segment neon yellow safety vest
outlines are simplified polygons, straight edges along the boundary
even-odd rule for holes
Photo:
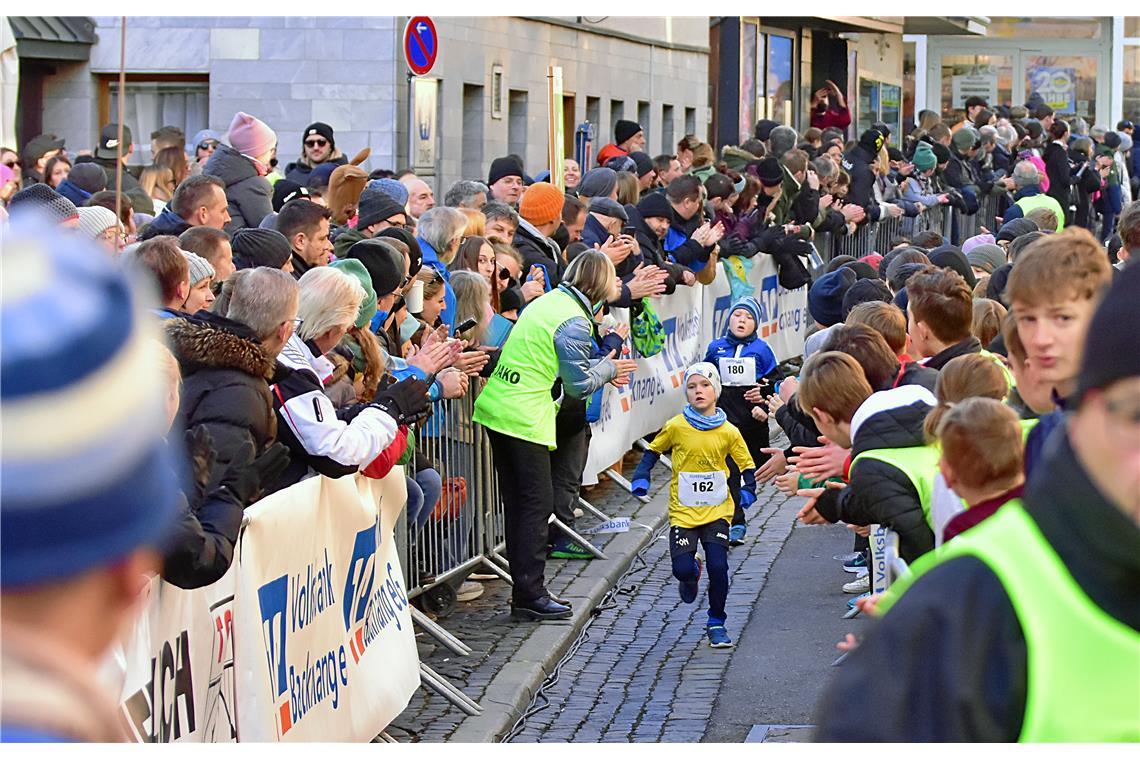
[[[1013,374],[1001,356],[985,349],[980,350],[981,355],[994,362],[1001,370],[1007,382],[1009,391],[1016,388],[1016,381]]]
[[[1053,211],[1057,218],[1057,233],[1064,229],[1064,212],[1056,199],[1044,193],[1039,194],[1034,196],[1020,198],[1015,204],[1021,208],[1024,217],[1028,217],[1029,213],[1036,208],[1047,208]]]
[[[553,448],[556,444],[556,426],[557,405],[552,396],[552,388],[558,376],[559,362],[554,346],[553,336],[560,326],[575,317],[589,318],[586,307],[570,292],[557,288],[540,297],[528,305],[513,328],[502,350],[496,369],[475,401],[473,421],[500,433]]]
[[[897,581],[877,604],[879,611],[885,614],[909,586],[933,567],[960,556],[973,556],[984,562],[1000,580],[1015,610],[1026,641],[1028,670],[1026,703],[1020,742],[1140,742],[1140,634],[1100,609],[1080,587],[1018,499],[1003,505],[993,516],[975,528],[916,560],[910,572]]]
[[[940,457],[940,450],[935,446],[915,446],[890,449],[875,449],[862,452],[852,460],[851,470],[852,476],[859,462],[866,459],[876,459],[897,468],[907,476],[918,495],[926,524],[932,528],[930,513],[935,478],[939,472],[938,464]]]
[[[1022,434],[1023,444],[1028,440],[1029,435],[1039,422],[1039,419],[1035,418],[1033,419],[1027,419],[1019,420],[1019,423],[1022,429]]]

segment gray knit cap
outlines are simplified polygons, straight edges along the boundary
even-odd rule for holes
[[[204,258],[194,253],[183,250],[182,253],[186,257],[189,267],[189,280],[191,288],[203,280],[214,277],[216,273],[212,265]]]

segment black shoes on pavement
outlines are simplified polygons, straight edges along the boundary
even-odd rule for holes
[[[526,603],[521,604],[512,602],[511,609],[511,617],[516,620],[531,621],[540,621],[566,619],[572,617],[572,610],[569,605],[559,603],[547,595]]]

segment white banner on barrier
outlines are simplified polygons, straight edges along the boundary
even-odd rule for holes
[[[600,420],[592,425],[592,437],[583,478],[584,485],[597,483],[597,474],[614,464],[642,437],[661,428],[667,420],[680,412],[684,405],[684,393],[681,383],[685,369],[703,358],[710,341],[723,335],[732,301],[728,280],[722,268],[718,268],[717,276],[709,286],[679,287],[672,296],[653,298],[653,304],[665,329],[666,337],[664,349],[655,356],[637,359],[638,368],[629,385],[621,389],[605,386]],[[761,308],[760,334],[780,361],[803,354],[807,291],[806,286],[791,292],[779,286],[776,268],[770,256],[756,255],[749,278]]]
[[[238,735],[242,741],[370,741],[405,708],[419,684],[418,656],[407,598],[392,529],[406,499],[405,480],[398,470],[380,482],[361,477],[335,479],[311,478],[246,509],[249,522],[241,538],[235,626],[243,633],[235,640],[238,705]]]
[[[120,692],[120,710],[128,736],[137,742],[231,742],[236,739],[232,635],[232,609],[236,571],[232,565],[227,575],[211,586],[187,591],[153,578],[148,588],[144,609],[128,639],[114,652],[104,671]]]

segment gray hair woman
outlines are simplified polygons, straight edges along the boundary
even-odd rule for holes
[[[505,343],[494,371],[476,401],[473,419],[488,429],[505,510],[507,547],[512,578],[512,617],[523,620],[567,619],[572,613],[569,604],[552,596],[544,584],[548,521],[554,509],[554,481],[580,481],[583,462],[580,447],[559,445],[556,429],[559,396],[583,400],[608,382],[625,385],[637,364],[631,360],[595,357],[597,329],[593,316],[603,304],[617,297],[621,285],[609,257],[595,249],[579,255],[566,270],[560,286],[529,303]]]
[[[339,477],[351,474],[374,460],[395,439],[398,425],[425,413],[428,405],[427,386],[421,379],[409,379],[390,386],[348,421],[340,419],[335,408],[323,391],[324,381],[332,374],[333,366],[323,355],[333,348],[354,323],[365,292],[357,280],[336,268],[315,266],[297,281],[300,288],[297,329],[280,354],[279,361],[289,372],[282,373],[274,386],[274,405],[278,412],[278,438],[291,448],[291,462],[281,485],[289,485],[311,474]]]
[[[420,217],[416,237],[422,252],[422,267],[434,269],[443,279],[445,284],[445,306],[442,315],[444,321],[450,329],[455,324],[454,317],[456,310],[455,294],[450,283],[451,272],[447,268],[457,254],[467,222],[467,217],[457,209],[441,206],[429,210]]]

